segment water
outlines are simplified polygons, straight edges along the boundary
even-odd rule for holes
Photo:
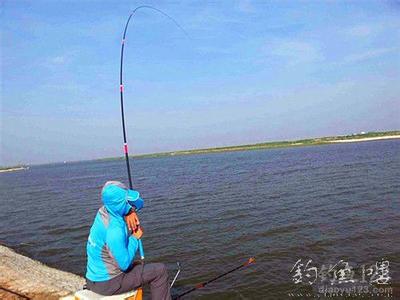
[[[339,144],[320,146],[144,159],[135,159],[133,163],[134,183],[145,200],[145,208],[140,216],[145,229],[144,244],[148,261],[162,261],[168,265],[172,278],[176,261],[180,261],[183,268],[177,287],[180,291],[238,265],[251,256],[256,256],[256,264],[216,282],[191,296],[200,298],[215,299],[286,299],[290,292],[299,290],[292,280],[291,270],[298,258],[305,262],[312,258],[312,265],[333,264],[343,259],[358,267],[365,263],[370,265],[383,258],[390,261],[391,284],[398,285],[400,281],[400,180],[400,140],[385,141]],[[55,267],[82,275],[85,271],[85,243],[91,223],[100,205],[100,188],[108,179],[127,181],[124,160],[101,162],[88,162],[35,166],[26,171],[0,174],[0,242],[36,259]]]

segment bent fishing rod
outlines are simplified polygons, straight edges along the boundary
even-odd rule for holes
[[[184,292],[173,298],[173,300],[177,300],[184,296],[206,286],[206,285],[219,279],[242,268],[247,266],[253,263],[255,263],[255,258],[253,257],[251,257],[244,263],[238,266],[211,279],[207,281],[200,283],[196,285],[192,288]]]
[[[172,21],[176,26],[182,30],[187,37],[189,37],[185,30],[171,17],[167,14],[160,10],[154,7],[146,5],[142,5],[135,8],[129,16],[126,23],[123,34],[121,46],[120,63],[120,100],[121,116],[123,135],[123,149],[125,157],[128,177],[129,184],[129,188],[133,189],[132,179],[130,165],[128,149],[127,137],[125,121],[124,106],[124,95],[123,72],[123,64],[124,52],[127,30],[131,19],[135,14],[139,10],[144,8],[149,9],[156,11],[160,13]],[[145,258],[144,253],[143,245],[141,239],[139,239],[139,253],[143,264]]]
[[[126,23],[123,34],[121,45],[120,68],[120,98],[121,118],[123,133],[123,147],[126,163],[129,184],[129,188],[133,189],[132,179],[130,165],[128,148],[126,128],[125,122],[124,105],[124,95],[123,72],[123,64],[124,52],[127,30],[131,19],[139,9],[147,8],[156,11],[160,13],[169,19],[189,38],[190,38],[186,31],[180,26],[178,22],[170,16],[162,11],[154,7],[146,5],[142,5],[135,8],[129,16]],[[255,258],[249,258],[245,263],[233,269],[228,271],[205,282],[198,284],[193,288],[181,294],[173,299],[179,299],[184,296],[198,289],[202,288],[208,284],[221,278],[233,272],[251,264],[255,262]],[[142,263],[142,273],[145,255],[144,257],[144,251],[141,239],[139,239],[139,250]],[[180,272],[180,266],[178,262],[178,271],[174,278],[173,282],[171,284],[171,288],[176,280]]]

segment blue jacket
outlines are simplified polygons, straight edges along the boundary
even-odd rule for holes
[[[116,276],[129,269],[133,263],[136,252],[138,248],[138,241],[134,236],[130,235],[123,217],[129,212],[132,207],[127,200],[139,200],[143,202],[139,197],[139,193],[135,191],[126,189],[124,185],[119,182],[111,181],[105,184],[102,191],[102,200],[104,205],[98,210],[88,238],[87,247],[87,267],[86,278],[95,282],[108,280]]]

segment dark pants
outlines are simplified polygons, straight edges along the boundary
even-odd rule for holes
[[[100,282],[93,282],[87,279],[87,285],[88,289],[96,293],[107,296],[125,293],[133,290],[145,284],[150,284],[151,294],[153,300],[170,300],[171,298],[167,270],[165,265],[161,263],[151,263],[147,264],[144,264],[144,269],[141,264],[135,265],[130,271],[121,274],[109,280]]]

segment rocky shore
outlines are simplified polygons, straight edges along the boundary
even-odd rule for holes
[[[51,268],[41,263],[19,254],[12,250],[4,246],[0,245],[0,299],[57,299],[65,297],[82,288],[84,282],[83,278],[74,274]]]

